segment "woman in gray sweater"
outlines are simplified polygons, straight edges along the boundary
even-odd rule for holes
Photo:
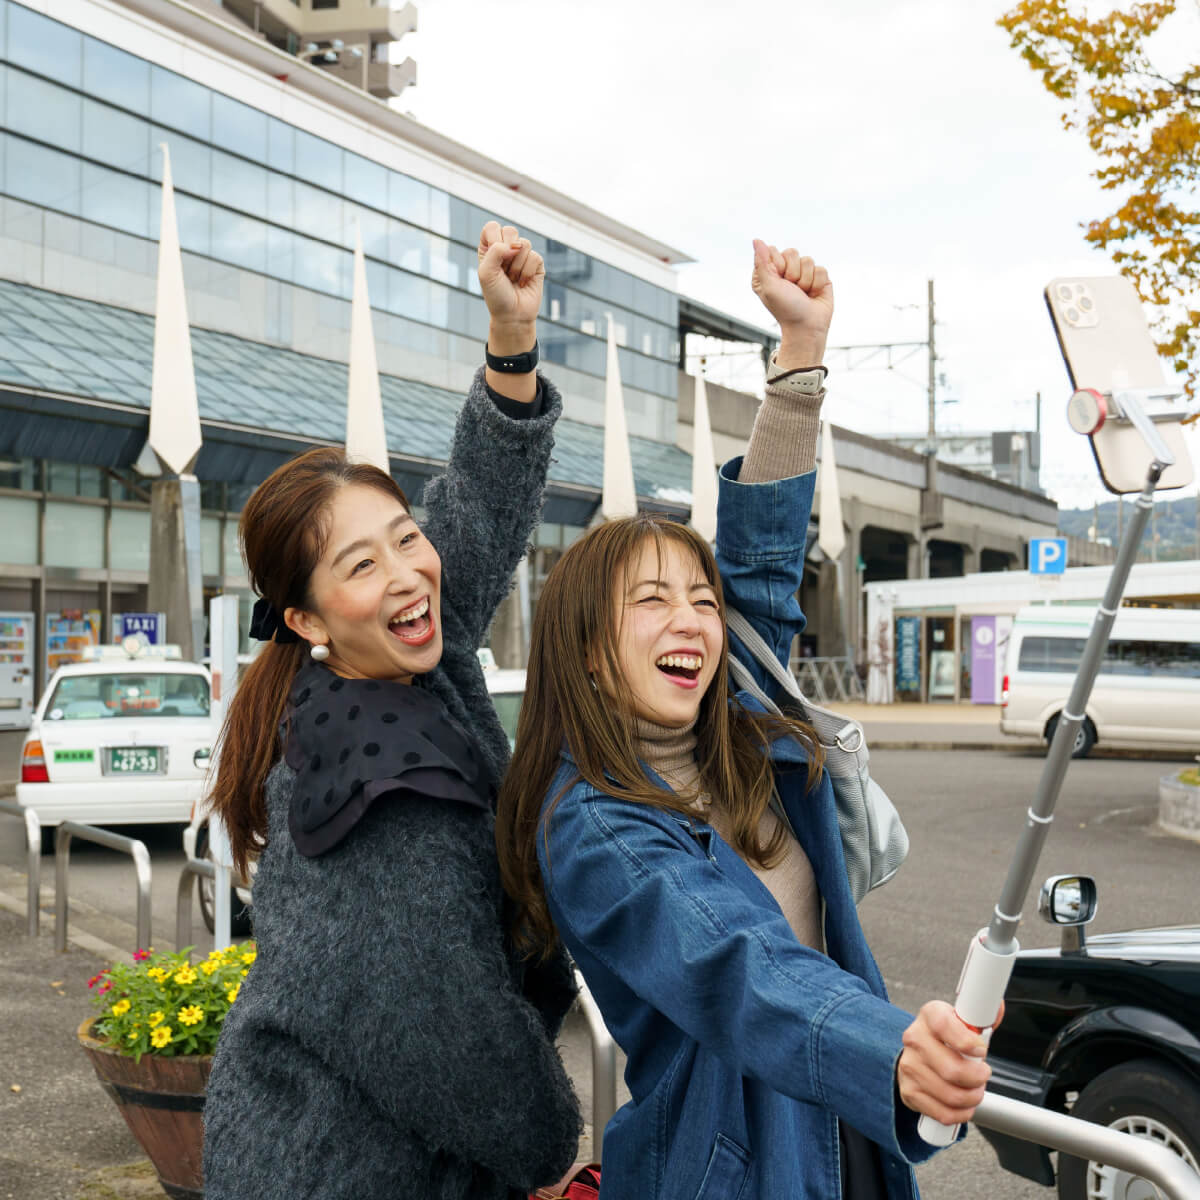
[[[426,521],[418,528],[403,492],[386,474],[331,449],[311,451],[277,470],[251,497],[239,526],[251,582],[259,594],[252,634],[267,641],[235,696],[224,732],[213,804],[226,823],[239,869],[258,854],[254,913],[258,955],[226,1020],[210,1080],[205,1115],[205,1194],[208,1200],[402,1200],[512,1200],[562,1176],[575,1156],[579,1107],[553,1041],[575,989],[565,958],[526,970],[504,939],[492,813],[509,746],[490,703],[476,653],[537,521],[560,400],[554,386],[533,372],[544,267],[527,241],[492,221],[481,234],[479,276],[490,317],[488,367],[477,375],[459,417],[448,469],[425,489]]]

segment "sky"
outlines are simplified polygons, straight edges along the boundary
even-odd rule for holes
[[[1042,396],[1043,486],[1066,508],[1114,499],[1099,482],[1086,438],[1071,432],[1064,417],[1070,386],[1042,298],[1042,287],[1056,276],[1113,274],[1108,258],[1085,245],[1080,222],[1111,212],[1114,200],[1091,179],[1097,163],[1080,132],[1063,130],[1059,107],[994,23],[1007,5],[989,0],[738,0],[610,0],[602,5],[555,0],[419,0],[419,30],[392,50],[417,59],[418,84],[393,103],[426,124],[684,252],[697,261],[678,269],[680,292],[769,329],[772,321],[749,289],[753,237],[800,249],[828,267],[836,292],[830,346],[925,341],[927,280],[935,281],[939,431],[1033,429]],[[825,415],[836,424],[878,436],[925,431],[927,363],[923,349],[888,371],[882,354],[867,368],[847,369],[847,355],[833,353]],[[755,358],[745,355],[709,365],[709,376],[749,390],[762,380]],[[1200,45],[1200,7],[1180,2],[1174,44]],[[1200,459],[1199,422],[1186,435],[1194,460]]]

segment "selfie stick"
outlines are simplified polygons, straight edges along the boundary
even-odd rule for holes
[[[1031,883],[1094,682],[1107,646],[1112,625],[1152,507],[1154,490],[1164,471],[1176,460],[1140,404],[1143,396],[1160,394],[1123,391],[1112,396],[1118,413],[1133,424],[1149,447],[1153,458],[1132,517],[1123,535],[1110,579],[1088,636],[1070,696],[1060,715],[1034,801],[1030,806],[1003,889],[988,926],[972,937],[956,990],[955,1013],[966,1026],[988,1039],[1019,949],[1015,934],[1021,918],[1021,908]],[[917,1125],[921,1139],[934,1146],[948,1146],[957,1138],[959,1127],[943,1124],[924,1114]]]

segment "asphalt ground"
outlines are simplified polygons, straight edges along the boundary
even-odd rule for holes
[[[24,855],[19,821],[0,821],[0,1200],[126,1200],[160,1194],[115,1107],[101,1091],[73,1037],[78,1022],[90,1014],[85,981],[116,951],[133,948],[133,890],[128,862],[96,847],[73,849],[71,927],[73,943],[64,956],[53,953],[53,859],[43,859],[42,936],[35,942],[24,936]],[[1044,760],[1040,753],[970,749],[951,753],[881,749],[876,743],[871,768],[901,809],[913,843],[908,862],[894,880],[865,900],[860,913],[895,1002],[913,1011],[928,998],[950,996],[970,934],[985,923]],[[1195,921],[1200,910],[1200,846],[1155,832],[1157,777],[1173,767],[1147,762],[1091,759],[1072,763],[1038,876],[1084,871],[1097,877],[1101,896],[1095,931]],[[1051,1193],[1000,1171],[990,1148],[977,1133],[917,1171],[925,1200],[1031,1200]],[[173,942],[175,885],[182,860],[177,828],[142,827],[155,866],[156,941]],[[590,1117],[590,1044],[581,1018],[572,1017],[564,1031],[562,1052]],[[1032,917],[1032,900],[1020,935],[1025,946],[1054,944],[1055,932]],[[201,950],[207,949],[197,918],[194,937]],[[590,1153],[590,1130],[581,1154]]]

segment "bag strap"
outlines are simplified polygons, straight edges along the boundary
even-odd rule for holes
[[[827,767],[834,776],[864,769],[867,761],[865,734],[860,723],[815,703],[805,696],[794,677],[782,664],[765,641],[744,615],[730,605],[726,608],[726,621],[728,629],[735,634],[753,657],[800,706],[803,716],[814,728],[827,753]],[[770,712],[780,714],[780,709],[762,690],[746,665],[731,652],[728,656],[731,673],[740,689],[749,693]],[[833,754],[834,747],[843,754]]]
[[[731,606],[727,606],[726,620],[729,630],[736,635],[750,653],[791,696],[807,708],[809,703],[792,674],[784,667],[765,641],[744,615]],[[749,687],[745,688],[761,702],[765,702],[773,712],[779,713],[778,707],[771,702],[751,678]],[[741,686],[743,676],[749,676],[748,670],[734,655],[730,655],[730,663]]]

